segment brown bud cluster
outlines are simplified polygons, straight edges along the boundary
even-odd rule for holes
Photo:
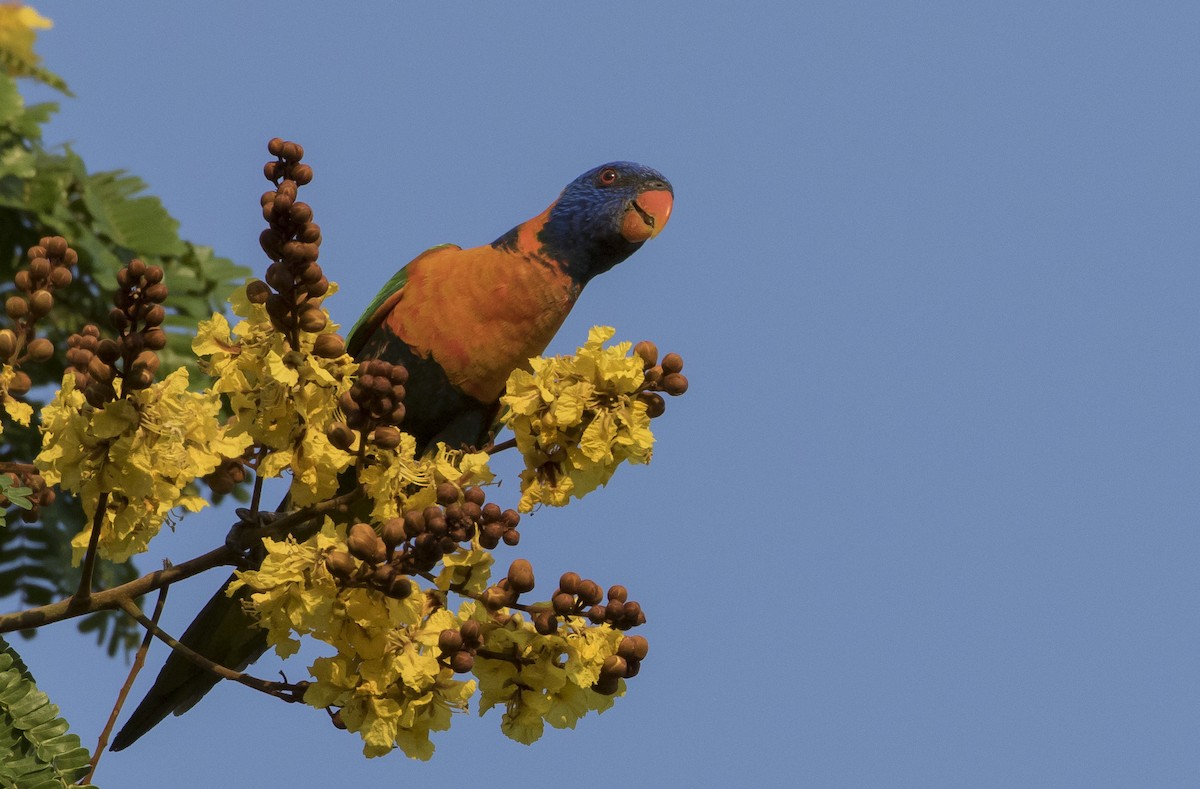
[[[354,432],[359,431],[368,434],[370,441],[383,449],[394,449],[400,444],[401,438],[399,427],[405,416],[404,396],[408,375],[405,367],[380,360],[370,360],[359,364],[356,380],[350,390],[343,394],[339,402],[346,421],[331,423],[326,432],[332,444],[346,451],[354,444]]]
[[[658,349],[653,342],[641,341],[634,346],[634,353],[642,359],[644,366],[645,381],[638,396],[647,406],[647,412],[650,418],[661,416],[665,411],[665,401],[660,392],[673,396],[683,395],[688,389],[688,379],[682,374],[683,364],[682,357],[674,353],[667,353],[659,363]]]
[[[248,285],[248,296],[252,302],[264,304],[275,328],[289,337],[294,348],[298,347],[298,330],[317,334],[326,327],[327,320],[319,305],[329,289],[329,283],[317,261],[321,239],[320,227],[312,221],[314,213],[309,205],[298,200],[298,189],[312,181],[313,173],[311,166],[302,163],[303,149],[299,144],[275,138],[268,142],[268,153],[277,158],[264,164],[264,175],[276,187],[263,193],[260,199],[263,215],[269,227],[260,234],[260,245],[272,262],[266,272],[265,283],[256,279]],[[344,344],[337,353],[324,349],[331,357],[341,354]]]
[[[377,589],[394,598],[403,599],[412,594],[413,584],[389,559],[392,549],[370,524],[360,522],[351,526],[347,538],[347,552],[333,551],[326,555],[325,564],[330,573],[344,585],[353,586],[364,586]],[[355,562],[355,558],[362,561],[361,565]]]
[[[90,404],[97,407],[116,397],[115,380],[121,378],[123,392],[147,388],[154,382],[160,362],[157,352],[167,345],[167,336],[162,327],[166,314],[162,304],[168,296],[162,267],[150,266],[135,258],[119,271],[117,277],[119,289],[113,296],[114,307],[109,314],[109,323],[116,332],[116,339],[101,338],[99,329],[90,324],[68,339],[67,361],[75,371],[76,383]]]
[[[501,510],[497,505],[486,503],[483,489],[473,485],[460,493],[458,487],[450,483],[443,483],[438,490],[438,503],[424,508],[406,511],[398,523],[389,522],[384,525],[385,539],[392,539],[398,548],[396,562],[406,574],[430,571],[443,556],[454,551],[459,544],[472,542],[477,536],[482,547],[491,550],[502,540],[509,545],[517,545],[520,535],[516,528],[521,518],[515,510]]]
[[[475,654],[482,644],[482,626],[478,620],[467,620],[457,629],[444,629],[439,636],[439,645],[444,663],[457,673],[467,673],[473,668]]]
[[[49,339],[36,337],[35,324],[53,308],[55,302],[54,291],[69,286],[73,280],[72,267],[78,263],[77,253],[69,247],[64,237],[42,237],[38,243],[27,251],[28,264],[17,271],[13,279],[18,291],[5,299],[5,310],[11,322],[11,328],[0,329],[0,363],[18,366],[27,361],[41,364],[54,356],[55,348]],[[29,376],[19,370],[7,389],[10,394],[19,396],[27,393],[32,384]]]

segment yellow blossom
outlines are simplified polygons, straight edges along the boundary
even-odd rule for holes
[[[34,461],[47,483],[80,494],[89,526],[72,539],[73,561],[78,562],[86,550],[94,518],[102,496],[106,502],[99,545],[100,556],[119,562],[144,549],[174,508],[195,512],[207,503],[194,492],[193,481],[215,470],[223,458],[240,456],[248,444],[248,438],[229,434],[219,421],[220,401],[214,394],[188,391],[188,370],[180,368],[146,389],[137,390],[95,409],[75,387],[74,373],[68,371],[56,396],[41,412],[42,450]]]
[[[330,360],[311,353],[317,337],[338,327],[330,321],[320,333],[299,332],[300,350],[293,350],[285,336],[273,328],[264,306],[249,302],[244,285],[230,297],[233,312],[242,319],[233,329],[221,314],[200,323],[193,345],[194,352],[202,359],[202,366],[213,378],[213,390],[227,397],[233,413],[231,432],[235,435],[244,434],[267,450],[257,470],[262,477],[278,477],[287,469],[293,473],[293,502],[299,507],[327,499],[337,493],[338,474],[352,464],[354,456],[331,445],[324,430],[336,418],[338,398],[349,389],[356,365],[348,354]]]
[[[593,327],[585,344],[574,355],[530,360],[532,371],[517,370],[510,376],[502,402],[507,406],[505,421],[514,433],[527,468],[521,473],[522,495],[518,509],[528,513],[538,502],[562,507],[571,498],[578,498],[607,483],[621,462],[649,463],[654,440],[645,404],[635,397],[644,380],[642,359],[630,354],[631,344],[626,341],[606,348],[602,345],[615,334],[611,327]]]
[[[11,365],[5,364],[0,367],[0,400],[9,418],[19,424],[28,426],[34,411],[29,404],[17,399],[8,392],[17,372]],[[3,422],[0,420],[0,434],[3,434]]]

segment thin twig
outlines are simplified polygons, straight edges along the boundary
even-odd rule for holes
[[[86,784],[91,783],[101,757],[107,746],[110,735],[120,714],[121,710],[138,674],[144,665],[146,656],[153,637],[151,632],[147,631],[138,650],[126,680],[119,693],[106,725],[102,731],[92,757],[89,772],[79,783]],[[159,588],[154,612],[149,620],[157,626],[165,604],[169,586],[164,586]],[[169,563],[164,562],[164,569],[170,567]]]
[[[117,603],[127,614],[136,620],[151,633],[184,657],[201,667],[222,678],[232,680],[251,688],[291,703],[302,701],[304,692],[308,687],[307,683],[294,684],[264,680],[229,668],[207,658],[184,645],[161,629],[158,625],[146,617],[142,611],[128,598],[123,598]]]
[[[92,593],[92,583],[98,548],[98,544],[107,509],[109,491],[105,491],[100,494],[96,505],[88,547],[84,559],[78,588],[75,597],[79,604],[87,603]]]

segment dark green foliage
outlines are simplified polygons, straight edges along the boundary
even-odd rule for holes
[[[29,671],[8,643],[0,637],[0,786],[22,789],[49,789],[71,786],[89,770],[90,753],[80,744],[79,736],[68,733],[69,725],[59,715],[59,710],[36,685]]]
[[[56,308],[39,323],[39,333],[49,338],[61,352],[46,363],[23,367],[35,384],[28,400],[37,410],[61,382],[66,337],[90,322],[107,331],[118,269],[134,257],[163,268],[170,291],[167,322],[169,345],[159,354],[165,371],[182,366],[191,368],[193,382],[202,381],[189,348],[198,322],[223,309],[226,295],[249,274],[249,270],[179,237],[177,224],[157,198],[143,194],[146,184],[124,171],[89,173],[82,159],[68,148],[44,148],[41,127],[58,108],[52,103],[25,106],[14,80],[0,72],[0,304],[12,288],[12,277],[26,261],[24,251],[45,236],[62,235],[80,255],[73,282],[56,296]],[[54,505],[42,508],[37,524],[23,523],[17,510],[9,512],[8,525],[0,529],[0,598],[17,597],[21,606],[39,605],[74,593],[79,569],[70,567],[69,539],[84,526],[78,501],[62,495]],[[82,618],[80,628],[96,635],[111,653],[137,645],[137,625],[111,611]],[[0,440],[0,460],[31,462],[41,443],[35,428],[23,429],[9,421]],[[100,562],[96,580],[105,587],[130,580],[138,575],[132,564],[118,566]]]

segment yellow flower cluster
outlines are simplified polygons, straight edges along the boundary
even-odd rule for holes
[[[642,359],[630,355],[631,343],[623,342],[608,348],[601,347],[616,331],[610,327],[593,327],[584,346],[573,356],[531,359],[532,371],[516,370],[510,377],[502,401],[507,407],[505,422],[513,431],[527,468],[521,473],[522,495],[518,509],[528,513],[538,502],[561,507],[572,497],[579,498],[607,482],[621,462],[649,463],[654,441],[646,406],[635,396],[644,379]]]
[[[292,495],[296,505],[303,506],[330,498],[337,492],[337,475],[351,464],[354,456],[331,445],[324,430],[335,417],[339,395],[348,390],[357,366],[348,354],[330,359],[312,353],[317,337],[337,329],[330,321],[321,333],[300,332],[300,351],[293,350],[284,336],[273,328],[264,306],[249,302],[243,286],[229,298],[234,314],[243,319],[232,330],[222,314],[200,324],[192,348],[213,380],[213,390],[227,396],[233,412],[231,434],[247,434],[253,442],[268,450],[257,470],[262,477],[277,477],[289,468],[293,475]]]
[[[56,396],[41,412],[43,447],[34,461],[46,482],[79,494],[90,526],[72,539],[73,561],[78,562],[85,552],[101,495],[106,494],[106,509],[99,544],[100,556],[120,562],[143,550],[175,507],[196,512],[207,503],[191,486],[192,481],[213,471],[224,457],[238,457],[249,443],[249,437],[228,434],[218,419],[221,403],[215,394],[189,392],[187,370],[180,368],[157,383],[96,408],[86,403],[83,394],[75,388],[74,372],[68,371]]]
[[[0,367],[0,401],[9,418],[21,425],[29,425],[33,412],[32,406],[13,397],[9,392],[9,388],[16,376],[17,370],[10,365],[6,364]],[[0,420],[0,434],[3,434],[3,422]]]
[[[443,482],[451,482],[463,487],[490,483],[494,478],[488,464],[487,452],[468,453],[448,449],[442,442],[438,443],[436,453],[415,459],[415,439],[405,432],[401,437],[401,443],[394,450],[367,449],[368,460],[358,478],[372,501],[372,520],[377,523],[401,516],[404,510],[420,509],[436,503],[436,486]]]
[[[286,541],[264,540],[267,555],[259,570],[240,573],[230,588],[230,593],[244,586],[252,590],[250,605],[280,656],[292,655],[300,645],[291,633],[309,635],[336,648],[336,656],[318,658],[309,669],[316,681],[306,691],[305,702],[317,708],[340,707],[342,723],[362,736],[366,756],[380,756],[398,746],[410,757],[428,760],[434,751],[429,732],[448,729],[452,712],[465,710],[476,683],[456,680],[451,669],[438,663],[438,638],[443,629],[459,627],[459,619],[441,605],[442,595],[418,591],[400,601],[365,586],[340,586],[325,565],[325,558],[332,550],[347,551],[344,529],[327,520],[323,530],[302,544],[289,537]]]
[[[466,710],[477,683],[458,680],[442,658],[439,641],[443,629],[459,630],[467,620],[477,620],[482,639],[473,667],[481,696],[480,714],[503,704],[502,732],[526,745],[540,738],[546,723],[557,728],[572,728],[587,711],[605,711],[614,698],[592,691],[607,657],[616,654],[624,633],[607,625],[592,625],[582,616],[566,616],[555,634],[541,636],[526,618],[505,608],[493,614],[472,599],[453,612],[444,606],[450,584],[468,594],[481,592],[488,584],[492,555],[476,545],[447,556],[435,590],[418,589],[400,601],[367,584],[339,583],[324,560],[333,551],[348,553],[345,529],[326,519],[323,529],[305,542],[265,540],[266,557],[258,570],[238,572],[229,594],[243,588],[250,590],[248,609],[268,632],[268,641],[284,658],[298,651],[297,635],[307,635],[335,647],[336,655],[316,659],[309,669],[315,681],[305,693],[305,703],[318,708],[338,707],[342,723],[362,737],[366,756],[380,756],[399,746],[411,758],[429,759],[434,751],[430,733],[449,728],[453,712]],[[363,577],[362,561],[356,559],[351,578]],[[623,680],[616,695],[624,694]]]
[[[598,680],[605,658],[615,654],[624,634],[608,625],[593,626],[579,616],[565,617],[557,633],[550,635],[538,634],[533,625],[519,614],[513,614],[504,625],[485,630],[484,647],[490,654],[501,654],[512,659],[476,658],[473,671],[478,679],[481,697],[480,714],[500,704],[506,705],[500,728],[509,738],[529,745],[541,737],[546,722],[555,728],[573,728],[578,720],[591,710],[602,712],[612,706],[614,697],[600,694],[590,688]],[[623,695],[625,688],[622,679],[616,695]]]

